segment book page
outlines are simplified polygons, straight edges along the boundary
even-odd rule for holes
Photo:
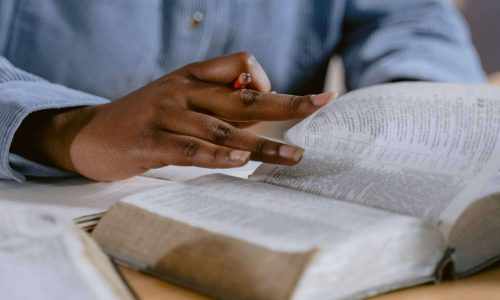
[[[399,221],[404,218],[384,212],[322,197],[269,185],[217,174],[205,176],[186,182],[170,183],[161,188],[150,190],[125,198],[121,202],[131,204],[163,216],[209,230],[235,237],[242,237],[246,240],[280,251],[305,251],[322,244],[338,241],[345,241],[355,233],[365,230],[372,230],[375,225],[385,226],[387,223]]]
[[[216,174],[202,177],[185,182],[172,182],[163,187],[146,191],[128,197],[119,202],[132,205],[160,216],[209,231],[240,239],[278,251],[293,252],[303,252],[323,246],[328,247],[337,247],[349,245],[350,241],[361,241],[375,244],[387,234],[399,234],[404,232],[404,228],[409,227],[416,229],[424,227],[433,229],[432,226],[421,220],[340,201],[316,195],[232,177],[225,175]],[[439,248],[441,245],[438,241],[435,246]]]
[[[151,188],[157,187],[163,185],[166,181],[151,178],[137,177],[125,180],[114,182],[95,182],[83,178],[65,179],[31,179],[22,183],[12,181],[0,180],[0,210],[15,208],[44,208],[72,219],[104,212],[112,205],[125,196]]]
[[[500,89],[486,86],[421,83],[400,83],[383,85],[359,90],[345,95],[291,129],[286,136],[287,140],[306,149],[306,154],[302,162],[293,167],[266,165],[259,168],[251,178],[257,180],[323,195],[347,201],[427,219],[439,224],[443,233],[447,233],[453,223],[500,167],[500,149],[498,142],[500,127]]]
[[[496,194],[500,194],[500,172],[497,172],[480,191],[476,196],[475,198],[479,199],[484,197],[489,196]]]
[[[87,251],[82,243],[78,232],[69,221],[50,212],[16,209],[16,210],[0,210],[0,295],[6,299],[82,299],[133,299],[123,284],[115,287],[108,285],[101,270],[97,270],[99,266],[90,264],[86,259]],[[108,274],[108,279],[119,280],[116,274]]]

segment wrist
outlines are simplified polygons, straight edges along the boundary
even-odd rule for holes
[[[45,110],[34,112],[27,116],[16,132],[11,147],[11,152],[22,156],[27,159],[49,166],[75,172],[75,169],[71,161],[70,152],[70,148],[72,140],[82,126],[82,122],[89,109],[86,107],[76,107],[78,108],[55,109]]]

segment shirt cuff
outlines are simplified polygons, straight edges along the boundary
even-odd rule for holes
[[[63,86],[42,81],[34,82],[8,82],[0,84],[0,178],[21,181],[25,180],[24,175],[45,174],[49,176],[53,175],[62,176],[62,171],[51,168],[25,160],[11,154],[10,149],[14,135],[22,122],[30,113],[41,110],[103,104],[109,102],[109,100],[89,94],[71,89]]]
[[[16,154],[10,153],[9,158],[10,166],[16,171],[24,176],[41,177],[77,177],[78,174],[55,168],[46,166],[30,160]]]

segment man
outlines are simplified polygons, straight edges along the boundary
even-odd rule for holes
[[[209,167],[235,167],[245,164],[250,158],[273,163],[294,164],[300,160],[302,149],[268,141],[239,128],[260,120],[302,119],[327,103],[330,94],[295,96],[280,93],[306,95],[320,93],[329,57],[338,52],[342,56],[346,69],[347,84],[349,89],[398,80],[421,80],[467,82],[482,82],[484,77],[464,27],[455,10],[444,0],[417,0],[411,1],[333,0],[329,1],[273,0],[249,1],[137,0],[2,0],[0,6],[0,178],[23,180],[23,175],[48,176],[69,175],[64,170],[98,180],[115,180],[132,176],[163,165],[191,165]],[[234,90],[231,83],[242,73],[250,73],[251,81],[247,89]]]

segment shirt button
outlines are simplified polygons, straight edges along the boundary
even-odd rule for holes
[[[199,11],[195,11],[191,17],[191,27],[194,28],[198,26],[202,21],[204,17],[203,13]]]

